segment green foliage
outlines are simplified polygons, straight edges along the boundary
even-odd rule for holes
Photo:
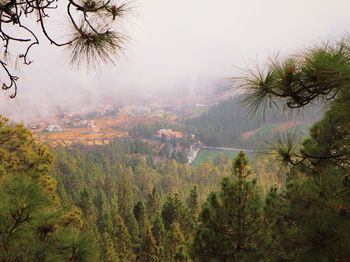
[[[350,75],[350,62],[349,41],[343,41],[334,44],[328,43],[319,47],[312,48],[282,60],[272,59],[266,70],[248,71],[247,76],[241,78],[242,82],[242,86],[246,88],[247,92],[244,102],[255,111],[261,108],[266,108],[265,105],[272,106],[286,106],[290,108],[300,108],[315,102],[331,100],[338,96],[340,97],[343,92],[348,92],[348,83]]]
[[[158,214],[155,219],[153,223],[152,229],[152,233],[156,241],[158,246],[161,247],[162,247],[164,243],[165,233],[166,232],[165,229],[162,218],[161,218],[160,214]]]
[[[213,162],[214,164],[215,159],[223,155],[229,158],[233,158],[237,153],[233,151],[225,151],[215,150],[205,149],[201,149],[198,154],[195,160],[191,165],[194,167],[197,167],[204,162],[209,161]]]
[[[349,246],[350,225],[349,206],[349,185],[350,141],[349,87],[350,67],[349,45],[347,41],[336,43],[310,49],[305,52],[278,62],[271,63],[266,73],[262,73],[257,76],[252,75],[244,79],[248,94],[246,101],[252,106],[259,106],[272,99],[282,102],[284,106],[292,108],[303,108],[307,105],[321,101],[327,101],[328,107],[322,119],[311,128],[310,135],[300,146],[290,142],[278,145],[277,150],[283,162],[288,164],[286,189],[280,193],[275,189],[268,195],[265,212],[269,222],[269,234],[272,259],[279,261],[346,261],[350,259]]]
[[[103,236],[103,242],[105,243],[104,248],[104,253],[103,260],[107,262],[118,262],[119,260],[119,258],[114,247],[113,241],[108,233],[104,233]]]
[[[159,213],[161,209],[162,200],[160,194],[156,188],[157,187],[154,187],[151,194],[148,194],[147,203],[147,208],[148,216],[152,222],[153,222]]]
[[[138,201],[133,210],[134,214],[134,215],[139,226],[139,229],[140,239],[142,239],[146,236],[147,232],[147,231],[150,227],[150,222],[147,214],[147,210],[144,202],[142,201]]]
[[[51,167],[52,157],[48,152],[47,148],[41,145],[34,143],[31,133],[21,125],[11,125],[7,119],[0,115],[0,176],[17,173],[22,174],[24,173],[32,178],[36,178],[49,173]]]
[[[323,119],[312,127],[309,139],[305,140],[298,154],[299,164],[292,167],[287,189],[281,196],[284,207],[278,217],[280,222],[276,224],[275,228],[282,244],[278,253],[280,257],[287,259],[317,261],[324,260],[347,260],[350,256],[348,251],[349,239],[350,218],[348,214],[350,200],[348,179],[349,175],[349,141],[350,133],[348,128],[350,121],[349,115],[346,111],[348,101],[344,98],[333,102]],[[288,217],[286,221],[280,220],[281,217]]]
[[[198,193],[197,188],[195,185],[194,187],[191,191],[189,196],[187,199],[187,207],[190,213],[193,222],[196,222],[197,221],[200,210],[200,206]]]
[[[1,199],[0,208],[0,261],[95,261],[99,258],[96,246],[89,236],[80,229],[81,225],[79,215],[63,209],[56,194],[56,181],[48,173],[51,167],[52,158],[45,147],[35,144],[30,133],[20,125],[9,125],[8,121],[1,117],[0,125],[1,139],[5,139],[0,144],[1,159],[0,168],[2,172],[0,176],[0,195]]]
[[[184,255],[184,250],[183,248],[185,244],[185,240],[183,235],[182,234],[180,229],[180,225],[176,222],[171,225],[171,227],[169,231],[168,230],[167,240],[165,245],[166,255],[166,261],[186,261],[185,259],[187,255],[185,253]]]
[[[132,240],[129,233],[128,229],[125,224],[123,218],[118,215],[117,214],[115,225],[115,234],[111,235],[114,237],[115,243],[115,250],[119,257],[120,261],[127,261],[128,259],[132,260],[133,257]]]
[[[285,259],[316,261],[330,261],[338,259],[348,259],[350,255],[348,247],[350,243],[349,233],[350,221],[348,213],[350,200],[349,189],[349,185],[344,185],[344,177],[335,169],[329,168],[320,173],[317,178],[309,177],[302,180],[298,180],[290,184],[285,197],[285,204],[287,208],[283,210],[282,215],[288,218],[286,221],[280,221],[275,228],[279,235],[282,251],[281,257]]]
[[[65,215],[65,224],[77,225],[92,234],[99,248],[100,260],[111,260],[116,253],[119,261],[135,261],[146,255],[150,261],[164,261],[171,249],[167,249],[169,233],[173,223],[178,223],[184,242],[172,256],[177,256],[178,260],[188,259],[189,248],[197,218],[186,203],[191,191],[196,184],[197,197],[192,193],[194,200],[193,208],[195,212],[207,193],[217,186],[217,182],[222,175],[220,169],[224,172],[229,164],[227,160],[220,162],[220,168],[211,165],[212,170],[210,176],[206,176],[204,167],[200,172],[195,171],[187,164],[181,164],[173,160],[166,162],[152,163],[146,160],[148,156],[139,155],[134,141],[116,141],[111,144],[98,147],[92,147],[74,146],[67,149],[59,147],[52,149],[55,156],[53,172],[58,182],[57,186],[60,198],[70,212]]]
[[[257,186],[256,181],[246,179],[251,173],[246,156],[241,152],[237,158],[233,161],[232,170],[232,177],[223,179],[220,192],[210,194],[207,201],[203,207],[198,228],[195,235],[193,246],[195,257],[202,261],[257,261],[261,256],[262,241],[261,240],[262,218],[261,202]]]
[[[163,206],[161,214],[163,219],[164,225],[167,230],[170,230],[172,226],[174,223],[178,223],[181,227],[183,233],[187,238],[191,235],[193,228],[193,221],[191,221],[191,217],[189,211],[184,204],[179,198],[177,194],[173,195],[175,196],[168,196]]]
[[[144,238],[143,236],[141,246],[141,251],[140,255],[138,259],[140,261],[150,262],[154,262],[159,261],[159,249],[157,245],[156,241],[153,236],[151,230],[149,226],[146,227]]]
[[[258,110],[257,115],[251,115],[248,108],[244,107],[241,102],[245,97],[238,96],[222,102],[215,106],[214,106],[201,116],[186,120],[186,124],[194,128],[194,132],[199,136],[200,140],[209,146],[224,147],[235,147],[246,148],[259,147],[263,145],[264,141],[268,141],[275,136],[272,131],[278,124],[297,120],[303,122],[314,122],[319,116],[319,108],[317,107],[306,111],[303,117],[296,116],[292,117],[289,113],[282,110],[266,111],[265,115],[262,117],[262,110]],[[270,127],[255,134],[251,139],[246,139],[242,137],[242,133],[254,131],[265,127]]]
[[[70,232],[68,234],[64,234],[60,235],[60,240],[64,243],[59,249],[63,250],[64,255],[63,260],[69,259],[70,261],[79,262],[92,261],[90,262],[97,261],[99,258],[98,249],[97,249],[95,241],[91,234],[83,231],[81,231],[74,234]]]
[[[139,123],[131,128],[129,131],[129,135],[134,138],[142,138],[142,137],[146,138],[150,138],[154,136],[156,130],[160,128],[159,127],[156,123],[156,125],[150,125]]]
[[[46,227],[48,233],[54,229],[54,224],[58,214],[54,211],[54,206],[49,204],[52,202],[49,198],[38,185],[26,177],[17,175],[18,176],[2,177],[0,190],[1,194],[0,215],[0,258],[4,261],[14,261],[25,257],[28,252],[33,260],[36,256],[37,249],[40,249],[41,244],[40,237],[36,229],[43,228],[42,238],[46,238]],[[33,243],[39,243],[34,246]]]

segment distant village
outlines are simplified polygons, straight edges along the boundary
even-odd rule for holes
[[[129,129],[140,121],[150,122],[157,121],[171,122],[176,123],[180,116],[187,115],[186,108],[179,108],[169,105],[162,105],[152,104],[148,106],[128,106],[106,105],[90,112],[69,114],[61,113],[57,113],[51,117],[49,121],[43,121],[28,123],[27,127],[31,129],[37,140],[55,146],[57,145],[68,146],[75,143],[80,143],[88,145],[96,145],[107,144],[114,139],[119,138],[130,138]],[[200,143],[193,134],[185,134],[181,131],[168,128],[161,128],[153,132],[151,137],[147,138],[158,145],[157,152],[170,157],[177,157],[187,158],[189,163],[195,159],[200,147]],[[202,107],[202,105],[197,105],[194,107]]]
[[[162,105],[152,104],[148,106],[128,106],[120,107],[116,105],[106,105],[97,110],[88,112],[84,114],[70,114],[58,113],[51,117],[51,120],[47,121],[34,122],[27,124],[28,128],[34,131],[47,132],[62,132],[66,128],[82,128],[95,127],[95,121],[96,119],[108,116],[115,116],[119,114],[123,114],[129,116],[153,117],[167,120],[171,120],[175,121],[178,117],[175,110],[173,106],[169,105]]]
[[[42,132],[60,132],[64,131],[64,128],[86,128],[91,127],[91,128],[95,127],[95,123],[94,118],[98,118],[106,116],[110,116],[117,115],[120,111],[119,107],[114,105],[105,105],[102,109],[86,113],[87,114],[71,114],[65,115],[67,114],[59,113],[51,118],[53,118],[51,121],[43,122],[28,123],[28,128],[34,131],[38,130]]]

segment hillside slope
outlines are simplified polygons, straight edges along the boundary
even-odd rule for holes
[[[264,116],[260,113],[255,116],[250,116],[246,109],[241,103],[242,97],[237,96],[220,103],[212,107],[206,112],[200,116],[186,120],[186,124],[192,127],[201,140],[207,145],[212,146],[218,146],[255,147],[262,144],[262,142],[270,139],[273,134],[282,131],[292,130],[301,131],[311,123],[315,122],[321,115],[321,107],[316,107],[312,108],[307,112],[302,115],[293,114],[289,111],[270,112],[266,112]]]

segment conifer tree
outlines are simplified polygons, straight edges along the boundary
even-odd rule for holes
[[[273,204],[277,204],[275,209],[274,234],[278,239],[275,252],[278,260],[309,261],[346,261],[350,259],[349,247],[350,243],[349,191],[350,149],[350,116],[349,112],[350,94],[349,90],[350,68],[350,49],[349,38],[344,41],[322,45],[277,61],[272,61],[264,71],[253,72],[243,79],[243,85],[247,90],[247,95],[245,101],[255,112],[273,106],[289,108],[305,108],[311,104],[323,102],[329,105],[322,119],[313,126],[310,131],[310,137],[303,142],[301,146],[296,145],[292,142],[287,143],[279,142],[274,146],[282,162],[287,166],[290,171],[285,192],[274,197]]]
[[[345,103],[338,101],[330,106],[323,119],[316,124],[311,130],[311,136],[302,144],[301,153],[311,156],[313,158],[293,157],[293,161],[303,161],[292,166],[291,171],[292,175],[287,179],[287,189],[280,194],[275,196],[275,203],[279,204],[273,211],[275,220],[273,224],[274,235],[277,243],[274,250],[277,259],[303,260],[314,261],[326,260],[328,261],[350,259],[350,253],[348,247],[350,243],[350,219],[347,213],[350,208],[349,179],[350,174],[346,151],[349,149],[350,132],[345,127],[350,123],[350,119],[345,109]],[[330,155],[336,152],[343,156],[339,158]]]
[[[180,229],[180,225],[176,222],[172,224],[170,229],[167,234],[167,238],[165,246],[165,254],[166,260],[164,261],[182,261],[184,260],[179,260],[176,258],[184,257],[183,253],[185,253],[184,249],[185,243],[185,239]]]
[[[155,219],[153,223],[152,229],[152,233],[156,240],[158,245],[162,245],[164,240],[165,228],[161,217],[160,214],[157,214]]]
[[[133,176],[132,170],[123,166],[120,164],[118,164],[117,168],[118,174],[117,172],[118,180],[118,192],[117,190],[118,196],[117,195],[118,203],[118,209],[120,214],[125,221],[129,221],[127,219],[130,215],[130,210],[131,212],[134,204],[134,196],[132,188],[132,181],[131,179]]]
[[[141,243],[141,250],[138,261],[153,262],[159,261],[159,249],[157,245],[156,241],[152,234],[152,232],[150,226],[147,226],[146,230],[145,231],[145,235],[142,240]]]
[[[115,250],[113,241],[107,232],[106,231],[103,235],[103,247],[104,253],[103,258],[105,262],[118,262],[120,261],[118,256]]]
[[[147,229],[150,227],[150,222],[147,215],[147,211],[145,203],[141,200],[142,201],[138,201],[134,208],[134,215],[139,226],[139,229],[140,239],[142,239],[145,237]]]
[[[202,261],[255,261],[259,259],[260,255],[260,244],[262,219],[261,210],[261,203],[257,186],[256,181],[247,179],[252,174],[247,159],[242,151],[233,162],[232,169],[232,177],[223,179],[221,186],[221,191],[218,193],[211,193],[202,210],[200,220],[200,224],[195,235],[193,247],[195,257]]]
[[[148,194],[147,204],[147,208],[148,216],[151,222],[153,222],[157,214],[160,212],[161,208],[161,197],[156,187],[154,187],[151,194]]]
[[[95,261],[99,258],[96,246],[89,235],[81,230],[81,218],[74,219],[62,210],[61,204],[56,193],[56,181],[49,175],[52,164],[52,157],[44,146],[36,144],[33,140],[29,131],[21,125],[10,125],[7,119],[0,116],[0,216],[0,261]]]
[[[98,213],[99,217],[98,222],[100,232],[107,231],[105,232],[112,233],[113,229],[113,224],[111,214],[111,209],[108,204],[105,193],[103,192],[99,192],[99,204],[99,209]]]
[[[155,240],[156,240],[157,247],[159,251],[159,256],[160,260],[163,260],[164,258],[164,246],[166,233],[164,225],[160,214],[158,213],[155,217],[152,227],[152,235],[153,235]]]
[[[99,239],[101,237],[98,230],[97,225],[97,210],[93,202],[92,197],[92,192],[86,189],[85,188],[81,194],[80,199],[80,200],[78,204],[79,208],[82,210],[82,214],[84,222],[84,228],[93,234],[95,239]]]
[[[128,230],[121,216],[117,215],[116,219],[115,228],[114,244],[117,255],[118,254],[120,261],[132,261],[133,257],[133,249],[130,235],[129,234]]]
[[[189,210],[191,217],[194,223],[198,222],[197,221],[200,210],[199,198],[198,195],[197,188],[195,185],[192,190],[191,189],[190,194],[187,200],[187,206]]]

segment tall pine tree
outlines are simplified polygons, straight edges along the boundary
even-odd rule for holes
[[[200,222],[195,235],[193,246],[195,257],[201,261],[255,261],[259,259],[261,255],[260,247],[262,220],[261,202],[256,181],[247,179],[252,174],[247,159],[243,152],[241,152],[233,162],[232,169],[232,177],[224,178],[221,185],[221,189],[219,193],[211,193],[201,212]]]

